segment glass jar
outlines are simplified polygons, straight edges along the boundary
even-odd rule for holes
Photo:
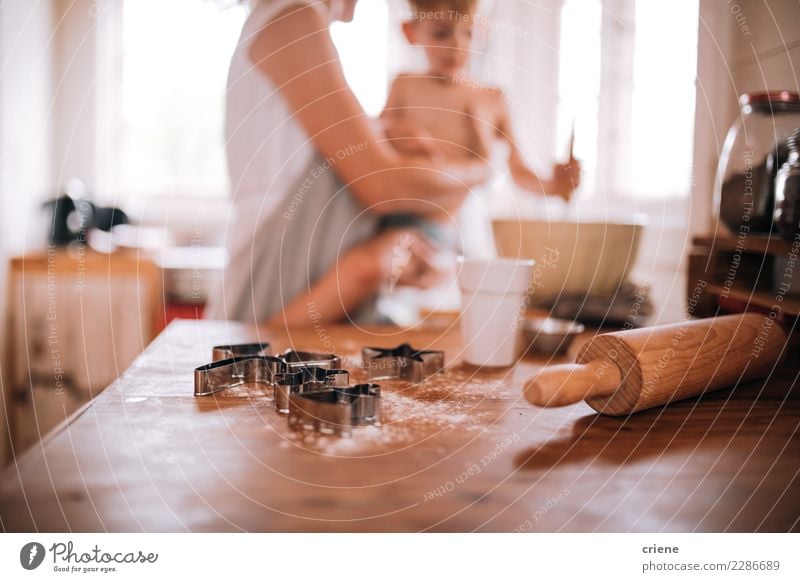
[[[777,176],[775,193],[776,197],[775,204],[775,224],[782,237],[788,240],[793,240],[800,235],[800,129],[797,129],[787,141],[789,151],[788,158],[781,167]]]
[[[740,97],[741,114],[729,130],[719,162],[715,188],[715,205],[719,219],[733,233],[768,233],[772,232],[775,209],[775,188],[778,171],[788,158],[787,140],[800,125],[800,94],[788,91],[746,93]]]

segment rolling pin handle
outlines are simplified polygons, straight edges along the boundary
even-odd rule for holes
[[[554,407],[572,404],[593,396],[606,396],[611,394],[620,387],[622,380],[622,374],[617,364],[607,358],[602,358],[583,364],[570,364],[546,367],[536,376],[527,382],[524,388],[524,394],[526,399],[533,404],[542,407]]]

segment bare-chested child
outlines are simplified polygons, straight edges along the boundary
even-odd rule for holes
[[[398,148],[417,149],[422,152],[454,159],[488,155],[487,148],[491,149],[499,141],[506,141],[509,147],[508,164],[511,176],[519,188],[535,193],[558,196],[568,201],[580,180],[580,166],[575,160],[553,165],[551,177],[544,179],[535,173],[526,162],[515,140],[507,103],[502,91],[475,81],[468,75],[468,65],[472,50],[472,37],[478,0],[409,0],[411,11],[402,28],[409,42],[424,49],[428,69],[420,74],[401,74],[393,81],[382,117],[388,134]],[[475,143],[471,122],[475,117],[483,131],[482,143]]]

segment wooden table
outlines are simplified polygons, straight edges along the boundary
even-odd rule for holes
[[[458,363],[458,334],[453,330],[443,333],[389,329],[321,328],[294,333],[262,332],[223,322],[174,322],[116,383],[1,474],[0,518],[3,531],[614,531],[787,531],[800,529],[800,409],[797,364],[786,366],[767,383],[753,383],[625,418],[601,417],[583,404],[560,409],[536,409],[520,398],[521,383],[547,360],[527,359],[511,371],[480,373]],[[211,345],[256,339],[257,335],[279,347],[334,349],[351,357],[347,365],[354,368],[362,345],[392,346],[408,340],[415,346],[446,349],[448,372],[419,387],[383,382],[383,426],[358,429],[349,439],[312,436],[304,440],[287,430],[285,419],[273,411],[267,392],[255,388],[200,399],[192,396],[192,368],[209,361]]]

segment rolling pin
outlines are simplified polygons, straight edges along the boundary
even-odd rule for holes
[[[536,405],[545,407],[562,406],[585,400],[592,408],[603,414],[615,416],[625,415],[755,379],[766,377],[783,358],[786,335],[773,318],[755,314],[744,314],[719,317],[603,334],[594,337],[581,348],[575,364],[548,366],[525,384],[524,393],[527,400]]]

